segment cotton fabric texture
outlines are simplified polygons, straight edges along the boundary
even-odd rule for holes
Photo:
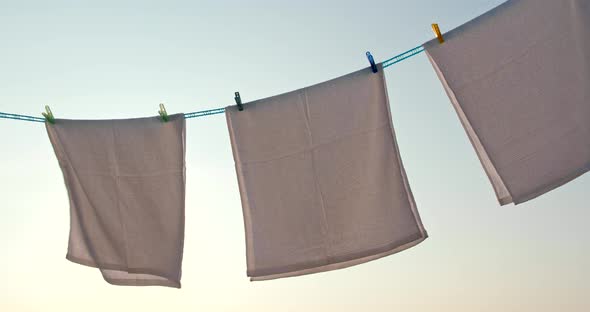
[[[54,126],[46,122],[46,127],[65,180],[70,202],[70,229],[67,259],[80,264],[99,268],[105,280],[111,284],[140,286],[155,285],[180,288],[181,267],[183,252],[185,208],[185,120],[183,114],[170,115],[170,120],[164,124],[158,117],[121,120],[72,120],[56,119]]]
[[[550,191],[587,172],[590,167],[590,0],[519,0],[510,1],[444,35],[445,43],[441,44],[435,39],[424,45],[429,58],[445,88],[496,192],[500,204],[522,203]]]
[[[426,238],[427,234],[421,222],[402,164],[393,130],[382,67],[379,64],[379,72],[375,74],[369,68],[323,83],[281,95],[245,104],[242,112],[234,106],[226,107],[226,115],[236,167],[242,203],[246,234],[248,276],[254,281],[293,276],[338,269],[362,263],[389,255],[416,245]]]

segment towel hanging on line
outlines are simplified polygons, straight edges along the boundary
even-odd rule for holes
[[[444,45],[435,38],[424,45],[428,56],[445,88],[493,186],[500,204],[522,203],[557,188],[590,170],[590,5],[584,0],[557,1],[553,0],[511,0],[444,35]]]
[[[300,275],[343,268],[380,258],[410,248],[426,239],[427,234],[420,220],[401,160],[392,125],[382,67],[380,63],[376,75],[370,67],[333,80],[288,93],[244,104],[247,108],[240,112],[236,106],[226,107],[226,114],[240,190],[246,232],[248,275],[253,280],[263,280]]]
[[[181,268],[184,240],[185,174],[185,121],[183,113],[167,116],[168,122],[164,123],[157,117],[116,120],[74,120],[56,119],[54,124],[46,123],[47,131],[63,174],[70,201],[70,229],[67,260],[84,265],[99,268],[105,280],[111,284],[140,286],[155,285],[180,288]]]

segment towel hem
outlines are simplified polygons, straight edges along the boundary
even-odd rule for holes
[[[122,286],[163,286],[175,288],[181,288],[181,284],[179,281],[175,281],[161,273],[154,272],[154,270],[138,268],[128,268],[121,265],[102,263],[98,263],[92,260],[84,259],[73,256],[68,253],[66,259],[74,263],[90,267],[97,268],[100,270],[114,270],[134,274],[148,274],[164,278],[165,280],[145,279],[147,280],[127,279],[115,279],[109,278],[103,275],[103,279],[110,284]]]
[[[316,273],[326,272],[346,268],[379,259],[408,249],[417,245],[429,237],[425,230],[412,237],[406,242],[401,244],[397,243],[390,244],[384,247],[373,250],[368,255],[362,256],[355,255],[335,257],[331,260],[329,259],[322,264],[318,265],[313,264],[309,265],[297,265],[301,268],[295,269],[271,269],[259,270],[248,272],[251,281],[262,281],[288,277],[292,277]],[[334,258],[342,258],[336,261]]]

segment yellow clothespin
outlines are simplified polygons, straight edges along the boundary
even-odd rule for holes
[[[432,27],[433,31],[438,39],[440,44],[444,43],[444,39],[440,31],[439,25],[435,23],[431,25],[433,26]]]
[[[161,103],[159,104],[160,110],[158,112],[161,117],[161,118],[163,122],[167,122],[169,119],[168,115],[163,103]]]
[[[46,121],[52,124],[56,123],[55,122],[55,119],[53,114],[49,106],[45,106],[45,108],[46,112],[44,112],[41,114],[45,117]]]

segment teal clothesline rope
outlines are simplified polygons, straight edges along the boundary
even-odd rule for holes
[[[0,118],[10,119],[26,121],[39,122],[45,122],[45,120],[44,118],[36,117],[32,116],[22,115],[7,113],[0,112]]]
[[[393,65],[405,60],[420,53],[424,51],[424,47],[420,46],[409,50],[384,61],[383,62],[383,69]],[[0,112],[0,118],[27,121],[45,123],[45,118],[31,116]],[[225,108],[219,108],[207,110],[188,113],[185,113],[185,118],[195,118],[207,116],[212,115],[221,114],[225,112]]]

